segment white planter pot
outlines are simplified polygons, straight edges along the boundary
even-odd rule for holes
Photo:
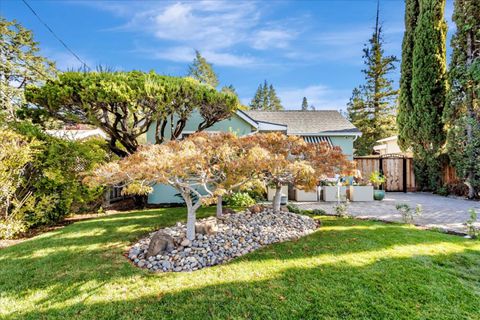
[[[373,201],[373,186],[350,186],[349,189],[349,197],[350,201],[354,202],[365,201]]]
[[[317,191],[306,191],[298,189],[295,189],[295,200],[301,202],[317,202],[318,200],[318,196]]]
[[[274,188],[268,187],[267,190],[267,200],[272,202],[275,194],[276,189]],[[282,186],[281,190],[281,194],[285,196],[289,195],[288,194],[288,186]]]
[[[346,201],[347,197],[347,190],[346,186],[339,186],[341,187],[333,186],[323,186],[322,189],[322,199],[325,201],[338,201],[338,200],[342,201]],[[339,200],[338,193],[338,188],[340,188],[340,198]]]

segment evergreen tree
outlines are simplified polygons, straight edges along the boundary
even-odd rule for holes
[[[448,95],[443,117],[447,134],[447,149],[458,176],[464,180],[469,189],[468,196],[473,199],[480,190],[480,2],[475,0],[455,0],[453,19],[456,25],[456,32],[451,41],[452,53],[449,74],[450,91]]]
[[[268,97],[269,105],[268,109],[274,111],[284,110],[283,109],[283,107],[279,98],[276,93],[275,89],[274,89],[273,85],[270,84],[268,91]]]
[[[232,84],[228,85],[230,86],[226,86],[222,87],[221,92],[229,93],[234,95],[238,97],[238,92],[237,94],[236,90]]]
[[[301,108],[301,110],[305,111],[308,110],[308,105],[307,98],[305,97],[303,97]]]
[[[413,62],[412,73],[412,102],[414,107],[409,116],[409,124],[415,131],[415,135],[409,143],[413,150],[415,156],[416,182],[421,189],[435,190],[441,185],[441,165],[439,159],[439,151],[445,141],[445,134],[441,124],[447,89],[446,66],[446,25],[444,17],[445,0],[420,0],[420,9],[414,36]]]
[[[30,84],[41,84],[49,79],[53,79],[56,73],[55,64],[38,54],[39,50],[38,43],[34,40],[32,32],[24,27],[15,20],[9,21],[0,16],[0,118],[9,121],[16,119],[20,110],[25,103],[24,88]]]
[[[268,85],[266,79],[263,84],[260,84],[250,104],[250,109],[255,110],[273,111],[284,110],[280,100],[277,95],[273,85]]]
[[[416,129],[411,118],[414,108],[413,106],[412,87],[413,51],[414,47],[414,38],[416,25],[419,12],[419,0],[405,0],[405,29],[402,46],[402,51],[401,72],[400,83],[399,102],[397,118],[398,134],[398,143],[405,151],[415,139]]]
[[[377,6],[377,15],[374,33],[365,47],[363,56],[366,69],[362,70],[365,76],[365,84],[354,90],[347,109],[350,121],[364,134],[354,142],[357,155],[366,155],[371,153],[376,141],[394,134],[396,130],[395,121],[395,103],[397,92],[392,86],[393,81],[387,77],[389,73],[395,69],[395,63],[398,59],[394,56],[385,56],[383,46],[384,42],[382,34],[382,30],[379,20],[379,9]]]
[[[202,56],[198,50],[195,50],[196,56],[192,63],[189,67],[188,76],[189,76],[203,83],[210,85],[215,88],[217,87],[219,83],[218,78],[211,64]]]

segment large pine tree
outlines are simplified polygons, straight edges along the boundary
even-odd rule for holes
[[[260,84],[250,104],[250,109],[254,110],[258,110],[273,111],[283,110],[283,107],[279,98],[276,93],[276,91],[273,86],[268,84],[266,79],[263,84],[264,85]]]
[[[447,149],[458,176],[464,180],[469,189],[468,196],[473,199],[480,190],[480,0],[455,0],[453,19],[456,25],[456,32],[451,41],[452,53],[449,74],[450,91],[447,98],[447,102],[444,111],[444,120],[447,133]]]
[[[189,67],[188,76],[194,78],[203,83],[208,84],[215,88],[217,87],[219,83],[218,78],[211,64],[202,56],[197,49],[195,52],[195,57],[192,63]]]
[[[435,190],[441,186],[441,164],[438,158],[442,147],[445,141],[445,133],[441,124],[447,90],[446,63],[446,33],[447,29],[444,17],[445,0],[420,0],[420,9],[414,36],[412,79],[412,96],[413,110],[409,115],[411,125],[415,130],[415,135],[410,143],[414,153],[417,185],[422,189]]]
[[[307,100],[307,98],[305,97],[303,97],[301,108],[301,110],[305,111],[308,110],[309,106]]]
[[[364,134],[355,141],[354,145],[357,155],[366,155],[371,153],[376,141],[382,138],[388,137],[396,132],[395,119],[395,103],[397,92],[392,86],[393,81],[387,77],[395,68],[395,63],[397,60],[395,56],[385,56],[383,46],[384,42],[382,34],[382,28],[379,21],[379,9],[377,5],[377,15],[374,33],[365,47],[363,56],[365,65],[363,72],[365,76],[365,84],[353,90],[352,97],[348,105],[347,109],[349,120]]]

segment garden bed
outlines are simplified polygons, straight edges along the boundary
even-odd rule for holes
[[[147,257],[147,252],[152,238],[156,232],[152,232],[149,236],[138,241],[128,252],[128,258],[139,267],[146,268],[152,271],[174,272],[192,271],[226,262],[255,250],[263,246],[279,242],[296,239],[314,232],[318,226],[317,222],[309,217],[289,212],[275,212],[271,209],[266,209],[259,213],[253,213],[247,210],[242,213],[225,214],[221,219],[211,218],[199,220],[199,225],[206,223],[215,223],[217,231],[212,234],[205,234],[197,233],[195,240],[191,241],[185,240],[186,224],[178,223],[173,227],[169,227],[156,231],[164,233],[173,237],[174,247],[164,253]]]

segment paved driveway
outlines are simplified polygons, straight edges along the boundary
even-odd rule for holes
[[[466,232],[466,228],[464,224],[469,218],[468,209],[473,208],[480,214],[480,202],[440,196],[427,193],[400,193],[392,192],[386,194],[384,201],[360,202],[350,202],[348,208],[348,212],[355,217],[376,219],[390,221],[402,221],[400,213],[396,209],[396,204],[401,203],[409,204],[413,209],[418,203],[423,207],[423,214],[419,217],[415,217],[414,224],[424,226],[430,228],[436,228],[448,231],[461,232]],[[333,208],[336,203],[328,202],[300,202],[296,205],[303,209],[324,209],[329,215],[334,213]],[[480,218],[477,224],[480,228]]]

